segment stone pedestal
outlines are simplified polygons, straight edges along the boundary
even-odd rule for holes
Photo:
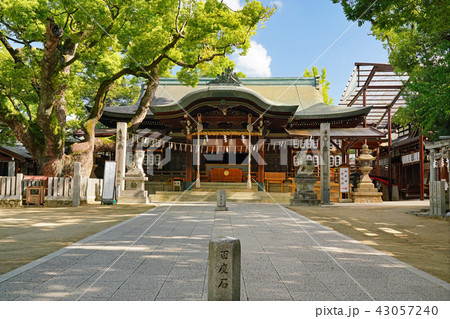
[[[125,189],[120,197],[118,202],[122,204],[148,204],[149,202],[148,195],[148,191],[145,190],[145,183],[148,179],[147,177],[139,175],[128,174],[123,178],[125,182]]]
[[[357,203],[382,203],[382,193],[377,190],[373,184],[371,180],[370,182],[361,182],[360,184],[353,194],[354,202]]]
[[[369,172],[373,169],[372,168],[369,163],[374,160],[374,157],[368,154],[369,153],[368,146],[364,144],[361,151],[361,155],[357,159],[361,164],[360,170],[362,174],[361,182],[358,187],[353,194],[354,202],[357,203],[382,203],[382,192],[378,192],[369,176]]]
[[[145,175],[142,166],[142,164],[145,153],[144,151],[136,151],[134,157],[131,169],[128,171],[123,179],[125,182],[125,190],[123,190],[119,199],[119,203],[132,204],[148,204],[149,202],[148,193],[145,189],[145,183],[148,179]]]
[[[293,179],[296,185],[296,189],[293,197],[290,201],[291,206],[316,206],[320,204],[320,200],[317,198],[317,194],[314,191],[314,185],[316,180],[312,174],[299,174]]]
[[[316,180],[313,174],[314,166],[312,160],[307,160],[306,153],[302,152],[298,152],[296,158],[299,163],[299,168],[295,177],[294,180],[296,188],[293,198],[289,201],[292,206],[316,206],[320,204],[320,201],[317,197],[317,195],[314,191],[314,185]]]

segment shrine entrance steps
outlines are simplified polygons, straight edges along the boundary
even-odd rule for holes
[[[256,183],[252,183],[252,189],[247,189],[247,183],[230,183],[208,182],[201,182],[201,188],[195,188],[195,184],[191,190],[185,192],[163,191],[158,191],[154,194],[150,195],[151,202],[170,202],[174,201],[187,202],[217,202],[217,190],[226,190],[227,202],[267,203],[272,203],[277,202],[281,204],[288,204],[291,197],[290,193],[271,193],[269,194],[263,191],[258,191],[258,186]]]

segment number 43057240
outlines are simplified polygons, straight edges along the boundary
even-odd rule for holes
[[[438,307],[434,306],[430,307],[430,306],[423,307],[419,306],[379,306],[376,310],[377,313],[384,316],[388,315],[392,315],[396,316],[397,315],[401,316],[406,315],[410,316],[413,315],[434,315],[434,316],[438,314]]]

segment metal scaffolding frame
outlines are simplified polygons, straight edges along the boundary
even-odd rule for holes
[[[392,125],[391,121],[399,107],[406,106],[406,102],[402,95],[404,89],[404,85],[409,79],[408,75],[398,75],[394,72],[394,68],[389,64],[381,63],[361,63],[357,62],[344,91],[339,103],[340,106],[353,107],[360,107],[372,106],[371,110],[367,116],[364,123],[364,127],[368,126],[385,131],[388,136],[389,174],[389,200],[392,201]],[[423,201],[423,168],[421,171],[421,198]],[[420,155],[423,160],[423,148]]]
[[[388,129],[390,119],[388,115],[392,118],[398,108],[407,105],[402,95],[404,84],[410,78],[406,75],[398,75],[394,73],[394,69],[390,64],[374,63],[361,63],[357,62],[344,91],[338,106],[357,107],[373,106],[366,118],[366,125],[374,127],[378,129]]]

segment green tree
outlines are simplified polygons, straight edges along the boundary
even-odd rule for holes
[[[272,15],[273,9],[262,5],[259,1],[247,1],[242,10],[232,11],[220,0],[53,0],[1,0],[0,5],[0,120],[28,150],[41,166],[43,174],[53,176],[61,172],[70,172],[74,161],[81,161],[83,175],[88,176],[92,170],[94,148],[102,144],[95,137],[94,130],[103,112],[105,105],[113,102],[115,98],[132,98],[134,93],[126,90],[127,82],[135,78],[147,81],[147,87],[135,117],[129,125],[132,130],[141,123],[153,98],[159,77],[168,75],[174,66],[182,67],[177,74],[179,80],[188,85],[195,85],[200,74],[208,72],[208,67],[215,68],[214,60],[221,57],[219,64],[230,63],[222,59],[238,49],[245,54],[258,27]],[[70,151],[66,151],[65,135],[68,127],[76,126],[76,119],[80,120],[81,128],[84,132],[84,141],[71,145]],[[89,112],[85,110],[85,106],[90,106]],[[73,118],[72,125],[66,121]]]
[[[309,69],[305,69],[304,74],[303,72],[303,77],[314,77],[319,76],[319,81],[322,87],[322,91],[324,103],[330,105],[333,103],[333,99],[329,97],[329,96],[328,92],[330,87],[330,83],[326,78],[326,69],[324,68],[321,69],[320,75],[317,66],[313,66],[311,72]]]
[[[348,20],[357,21],[361,24],[367,21],[371,23],[373,34],[382,41],[389,54],[389,60],[399,74],[407,73],[410,79],[405,85],[404,95],[407,102],[407,106],[398,110],[393,121],[400,124],[410,123],[423,130],[424,134],[434,138],[444,135],[450,135],[450,71],[449,67],[450,59],[450,8],[448,0],[379,0],[375,2],[371,0],[331,0],[335,3],[341,3]]]

